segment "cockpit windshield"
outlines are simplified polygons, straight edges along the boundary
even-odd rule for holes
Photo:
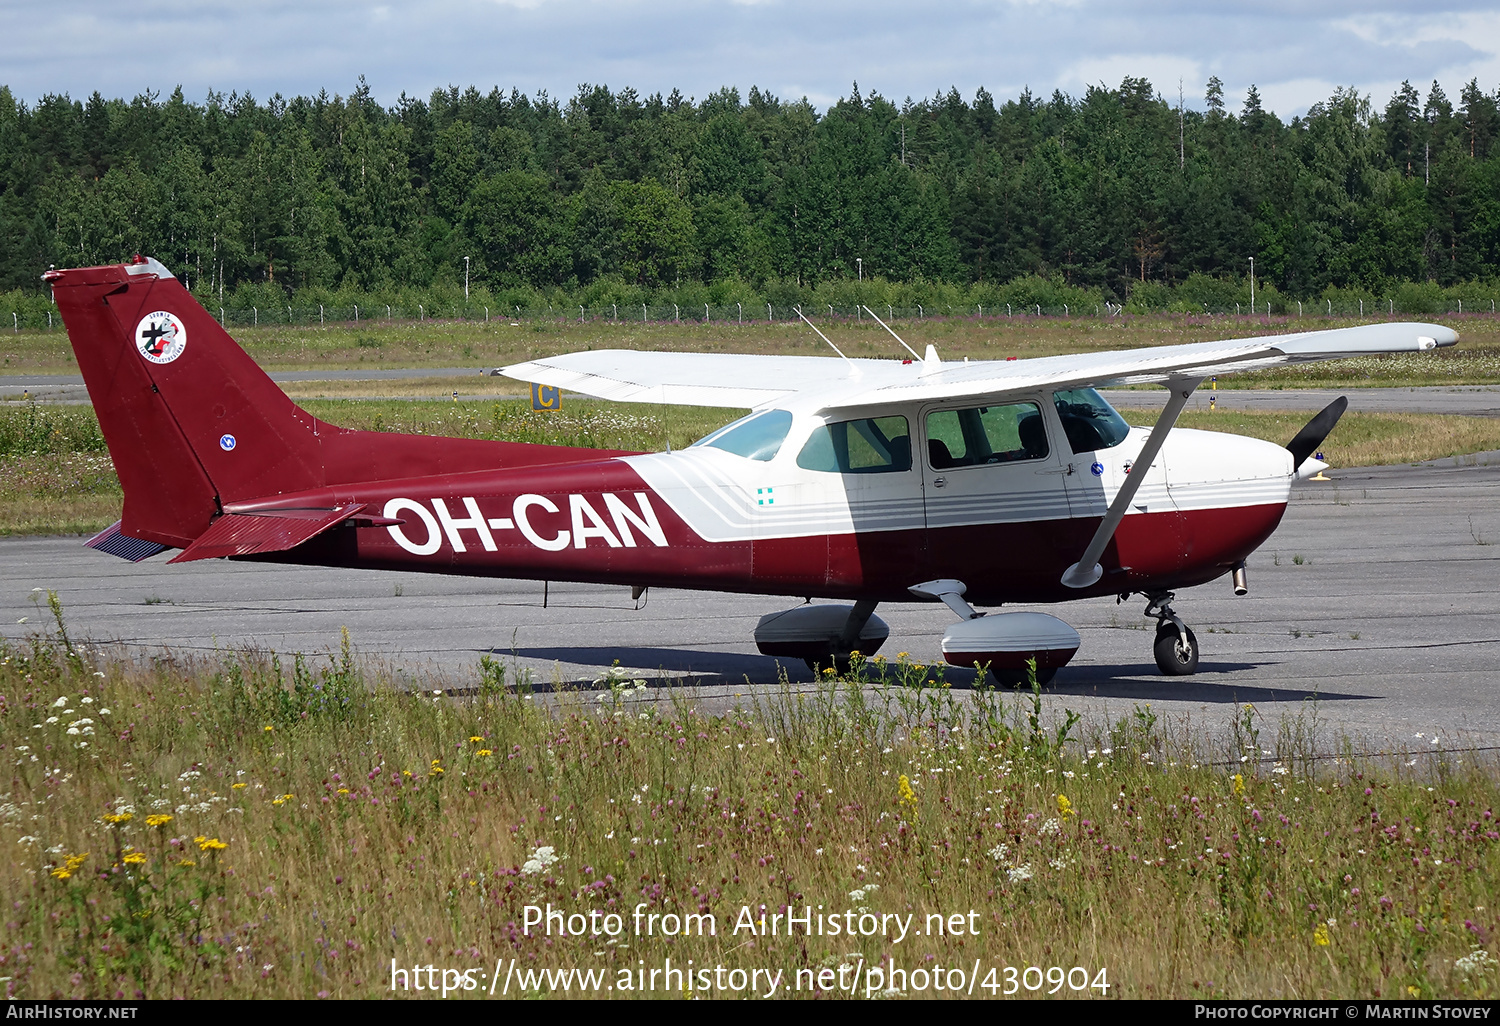
[[[1125,440],[1130,430],[1129,425],[1094,388],[1055,391],[1054,398],[1056,410],[1072,450],[1076,454],[1110,448]]]
[[[769,461],[776,456],[792,425],[793,419],[791,412],[780,410],[770,410],[752,414],[731,423],[694,443],[692,447],[714,447],[755,461]]]

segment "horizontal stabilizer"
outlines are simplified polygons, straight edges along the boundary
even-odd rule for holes
[[[365,508],[363,503],[351,503],[334,508],[306,508],[260,509],[250,512],[229,512],[216,519],[210,527],[185,550],[168,562],[175,563],[203,559],[286,551],[309,540],[352,517]]]
[[[158,543],[128,536],[121,533],[121,521],[117,521],[85,542],[86,546],[123,558],[132,562],[140,562],[163,551],[169,547]]]

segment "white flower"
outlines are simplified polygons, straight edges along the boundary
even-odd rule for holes
[[[541,846],[536,849],[528,860],[523,865],[520,872],[524,875],[537,875],[544,872],[563,857],[556,854],[553,846]]]
[[[76,735],[80,734],[80,730],[75,726],[70,726],[66,732],[69,735]]]
[[[1007,870],[1007,880],[1011,883],[1017,883],[1031,879],[1034,874],[1032,869],[1029,864],[1024,864]]]
[[[93,704],[94,701],[92,697],[85,696],[80,700],[82,704]]]
[[[107,708],[101,708],[99,711],[101,715],[111,715],[111,710]]]
[[[1454,963],[1454,968],[1466,978],[1480,976],[1494,972],[1495,968],[1500,965],[1488,952],[1485,948],[1476,946],[1470,954],[1457,959]]]
[[[1002,861],[1008,856],[1008,846],[1002,843],[987,851],[987,854],[997,861]]]
[[[52,716],[47,718],[44,722],[47,724],[54,724],[58,722],[58,716]]]
[[[1054,835],[1059,833],[1061,828],[1060,822],[1056,817],[1048,819],[1041,824],[1038,832],[1043,835]]]

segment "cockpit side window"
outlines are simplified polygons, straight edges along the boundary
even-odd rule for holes
[[[1095,389],[1058,390],[1054,395],[1054,401],[1058,415],[1071,448],[1075,454],[1101,450],[1116,446],[1128,436],[1130,429],[1125,421]]]
[[[929,413],[926,423],[929,464],[936,470],[1046,458],[1049,450],[1040,408],[1033,402],[941,411]]]
[[[892,416],[848,421],[824,425],[814,430],[798,454],[797,465],[804,469],[821,472],[851,474],[889,473],[910,470],[912,465],[909,425],[905,417]]]
[[[793,418],[791,412],[780,410],[771,410],[749,415],[726,426],[694,443],[694,447],[713,447],[756,461],[769,461],[775,457],[792,426]]]

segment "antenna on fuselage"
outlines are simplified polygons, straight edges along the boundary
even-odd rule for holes
[[[841,357],[848,361],[849,358],[839,350],[837,346],[802,314],[800,307],[792,307],[800,318]]]
[[[923,359],[913,348],[882,320],[867,306],[861,307],[883,328],[903,346],[916,360],[920,361]]]

